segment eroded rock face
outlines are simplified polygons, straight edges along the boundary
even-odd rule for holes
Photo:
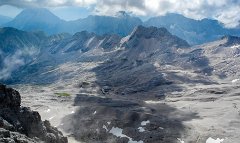
[[[10,88],[6,88],[6,86],[0,84],[0,106],[1,110],[3,108],[15,108],[20,107],[21,102],[21,98],[19,93],[17,93],[19,92]]]
[[[4,85],[0,85],[0,142],[7,143],[11,142],[12,143],[18,142],[25,143],[39,142],[52,143],[68,143],[67,138],[63,136],[61,132],[57,130],[57,128],[52,127],[48,121],[42,121],[40,116],[38,112],[34,111],[33,111],[29,108],[25,107],[21,107],[21,98],[19,92],[11,88],[8,88]]]

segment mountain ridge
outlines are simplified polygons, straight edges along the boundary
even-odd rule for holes
[[[197,20],[187,18],[179,14],[170,13],[163,16],[154,17],[144,22],[140,18],[129,15],[123,11],[118,12],[115,16],[107,16],[91,15],[85,18],[70,21],[66,21],[59,18],[46,9],[25,9],[14,19],[8,23],[2,26],[11,26],[17,28],[21,30],[31,31],[35,31],[42,30],[48,34],[64,33],[65,32],[72,34],[75,34],[76,32],[85,31],[92,32],[100,35],[109,34],[117,34],[121,36],[126,36],[130,34],[135,27],[140,25],[152,27],[153,26],[158,28],[163,27],[167,28],[171,33],[185,40],[192,45],[200,44],[216,40],[225,35],[229,35],[240,36],[240,28],[230,29],[226,28],[220,23],[216,20],[207,19]]]

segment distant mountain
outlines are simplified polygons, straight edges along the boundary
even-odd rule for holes
[[[74,21],[70,22],[69,25],[74,25],[70,27],[72,27],[73,28],[71,33],[73,33],[77,31],[83,31],[85,30],[89,32],[93,32],[100,35],[107,34],[117,34],[121,36],[125,36],[129,34],[134,28],[134,27],[142,24],[142,22],[139,18],[135,17],[133,17],[124,12],[118,12],[115,17],[105,16],[88,16],[87,18],[81,19]]]
[[[11,21],[12,19],[12,18],[0,15],[0,28],[1,26],[1,25],[5,24]]]
[[[62,20],[53,14],[48,10],[43,8],[33,8],[29,9],[26,9],[24,10],[19,14],[11,21],[8,23],[3,25],[3,26],[12,27],[22,30],[29,31],[44,31],[49,34],[51,34],[60,33],[62,28],[61,28],[63,24],[64,26],[65,21],[63,20]]]
[[[175,14],[169,13],[171,14],[167,14],[164,16],[154,17],[145,22],[144,25],[147,26],[164,27],[168,29],[171,33],[187,41],[191,44],[194,45],[212,41],[216,40],[225,35],[231,35],[240,36],[240,29],[230,29],[224,28],[223,24],[220,23],[216,20],[207,19],[197,20],[187,18],[179,14]]]
[[[136,25],[138,25],[142,24],[142,22],[139,18],[133,17],[124,12],[120,12],[116,14],[117,15],[113,17],[107,16],[89,16],[86,18],[73,21],[66,21],[62,20],[56,16],[48,10],[43,8],[39,8],[35,9],[25,9],[10,22],[2,26],[13,27],[21,30],[30,31],[43,31],[49,34],[53,34],[65,32],[73,34],[83,31],[93,32],[100,35],[109,34],[117,34],[123,36],[125,36],[129,34],[133,29]]]
[[[102,16],[92,15],[85,18],[72,21],[66,21],[62,20],[56,16],[48,10],[43,8],[38,8],[36,9],[25,9],[10,22],[6,24],[3,24],[3,26],[8,27],[13,27],[21,30],[30,31],[43,31],[49,34],[54,34],[66,32],[67,33],[74,34],[78,32],[85,31],[92,32],[98,35],[111,34],[116,34],[120,36],[125,36],[129,35],[132,30],[137,26],[142,25],[149,27],[153,26],[159,28],[164,27],[171,33],[185,40],[192,45],[201,44],[207,42],[213,41],[218,39],[225,35],[240,36],[240,28],[232,29],[227,29],[220,23],[216,20],[207,19],[197,20],[187,18],[179,14],[168,14],[164,16],[154,17],[143,23],[139,18],[131,16],[125,12],[121,11],[114,16]]]

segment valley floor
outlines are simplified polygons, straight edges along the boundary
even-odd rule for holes
[[[87,90],[70,85],[67,87],[57,85],[39,86],[34,85],[16,86],[17,90],[21,93],[24,106],[28,106],[40,113],[43,119],[50,120],[50,123],[62,130],[69,138],[69,143],[80,142],[127,142],[131,143],[154,142],[204,143],[237,143],[240,139],[240,92],[238,83],[220,83],[222,84],[205,85],[201,84],[189,85],[179,85],[184,87],[182,91],[169,93],[164,99],[159,100],[155,99],[140,100],[126,100],[125,97],[119,97],[112,95],[103,95],[95,93],[89,93],[91,86]],[[65,93],[65,96],[56,94],[57,93]]]

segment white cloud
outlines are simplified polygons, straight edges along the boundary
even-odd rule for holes
[[[239,25],[240,18],[239,14],[240,10],[240,0],[196,0],[192,1],[188,0],[17,0],[0,0],[0,6],[6,4],[15,6],[20,7],[55,7],[70,6],[74,6],[85,7],[94,6],[94,13],[101,15],[115,15],[116,12],[120,11],[124,11],[131,12],[136,15],[143,16],[149,16],[147,17],[154,16],[163,15],[167,13],[177,13],[182,14],[188,17],[196,19],[209,18],[215,18],[226,25],[228,27],[234,27]]]

